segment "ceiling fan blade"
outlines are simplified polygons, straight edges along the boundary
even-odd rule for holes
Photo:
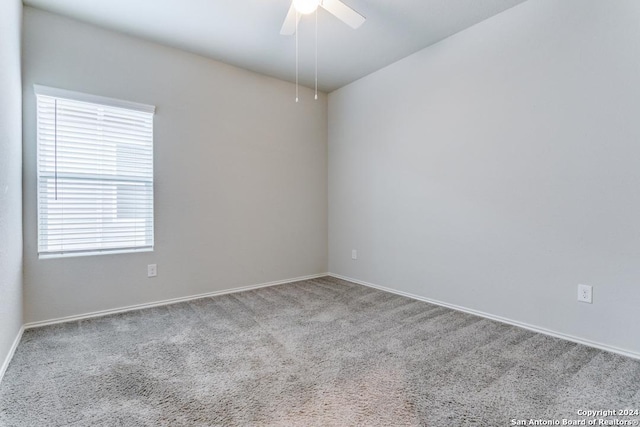
[[[320,5],[329,12],[356,30],[358,28],[365,22],[366,18],[339,0],[322,0]]]
[[[291,35],[295,34],[296,30],[296,25],[300,19],[300,14],[296,10],[292,1],[291,5],[288,12],[281,29],[280,34],[283,35]]]

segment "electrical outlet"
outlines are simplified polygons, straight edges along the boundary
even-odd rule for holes
[[[150,264],[147,266],[147,270],[148,276],[149,278],[158,276],[157,275],[157,264]]]
[[[578,301],[586,303],[592,303],[593,290],[592,286],[588,285],[579,284],[578,287]]]
[[[352,250],[352,256],[351,254],[352,260],[357,260],[357,250],[355,249]]]

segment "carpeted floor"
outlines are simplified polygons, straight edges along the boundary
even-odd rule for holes
[[[640,409],[640,362],[619,356],[492,321],[331,278],[318,279],[26,331],[0,387],[0,426],[315,426],[348,425],[509,426],[521,420],[590,420],[604,417],[579,415],[578,410]],[[640,420],[640,416],[604,418],[608,419]]]

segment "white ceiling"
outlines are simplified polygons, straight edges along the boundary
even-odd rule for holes
[[[68,16],[106,28],[122,32],[199,54],[230,64],[289,81],[295,81],[295,37],[279,35],[282,23],[290,5],[289,0],[25,0],[24,4]],[[329,92],[394,62],[406,56],[518,4],[526,0],[342,0],[348,5],[366,17],[367,21],[357,30],[352,29],[321,8],[318,15],[319,85],[321,90]],[[314,19],[312,15],[303,17],[300,24],[300,83],[312,88],[314,83]]]

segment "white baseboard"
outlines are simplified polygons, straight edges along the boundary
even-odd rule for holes
[[[22,326],[19,331],[3,363],[0,367],[0,383],[1,383],[5,373],[13,357],[22,337],[25,328],[26,327]]]
[[[374,284],[360,280],[332,273],[328,273],[329,276],[348,281],[365,286],[414,299],[432,304],[475,315],[500,322],[558,338],[617,354],[635,359],[640,360],[640,353],[635,352],[596,342],[540,327],[487,313],[424,297]]]
[[[112,309],[98,311],[35,322],[31,322],[24,325],[23,329],[28,329],[92,318],[131,311],[162,306],[204,298],[247,291],[261,288],[274,286],[317,278],[327,276],[328,273],[317,274],[282,280],[241,287],[176,298],[134,305]]]

